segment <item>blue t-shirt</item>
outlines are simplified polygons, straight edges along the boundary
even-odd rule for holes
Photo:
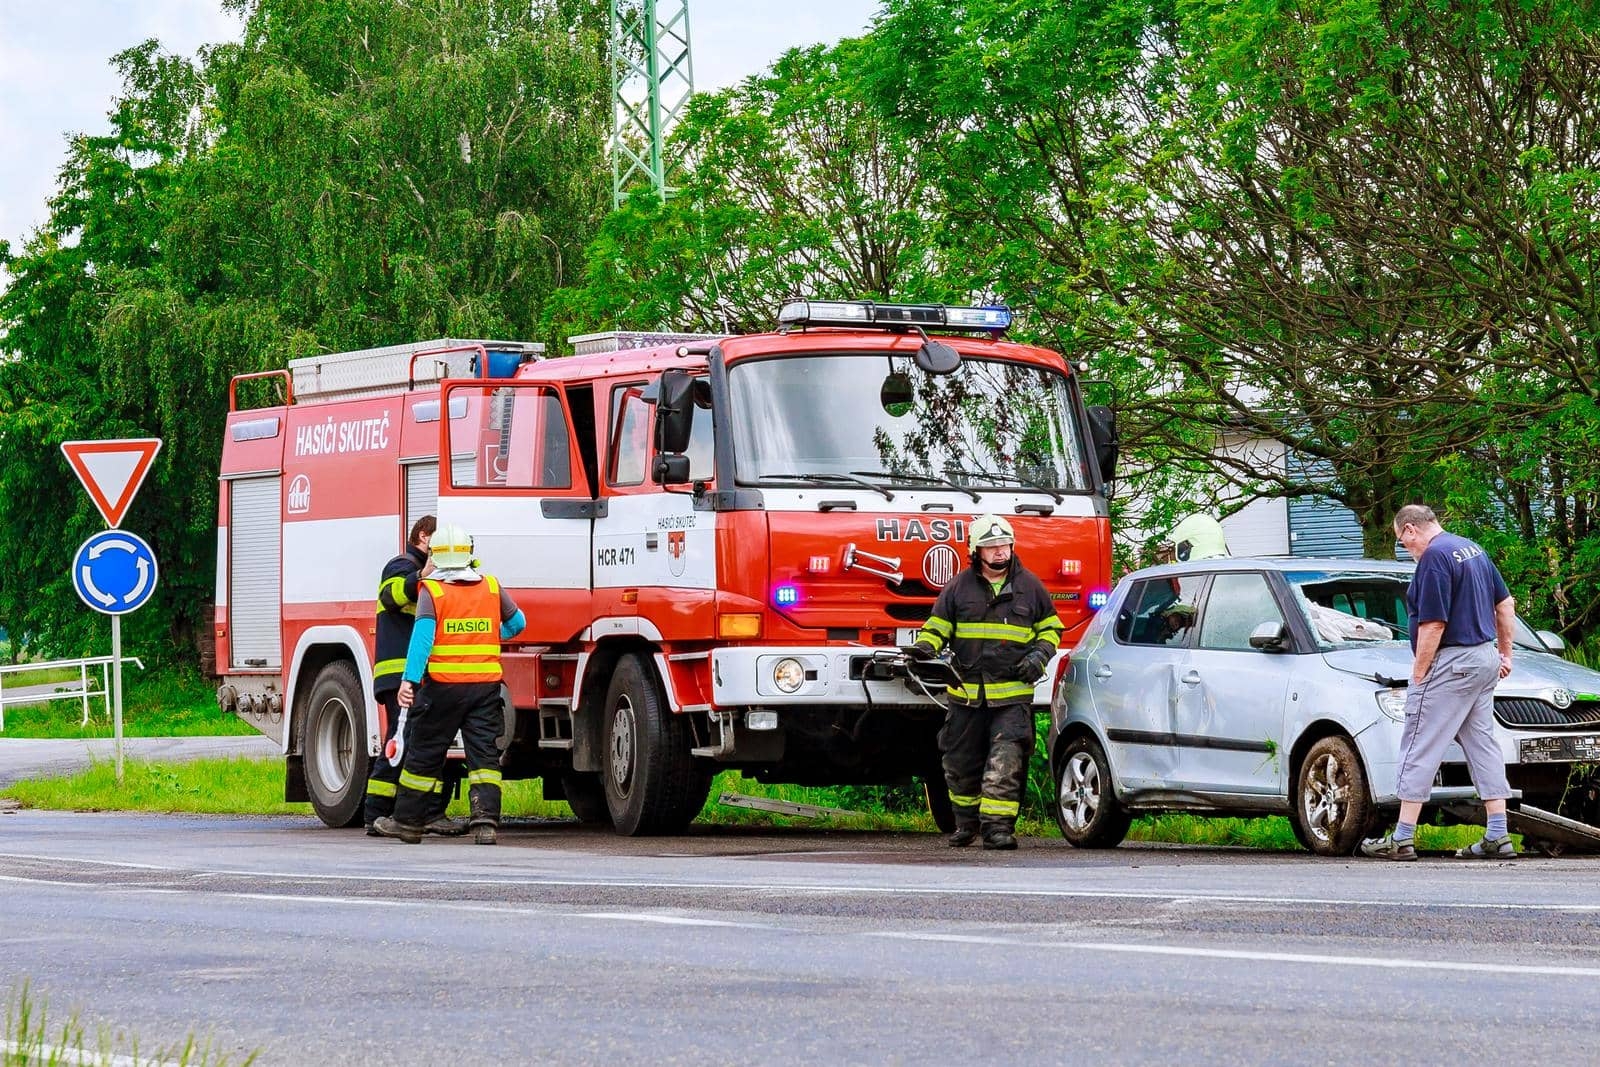
[[[1429,544],[1420,558],[1406,596],[1411,625],[1411,645],[1416,650],[1418,624],[1429,622],[1445,622],[1441,646],[1471,646],[1495,640],[1494,606],[1510,595],[1501,575],[1482,548],[1468,539],[1448,533],[1439,533]]]

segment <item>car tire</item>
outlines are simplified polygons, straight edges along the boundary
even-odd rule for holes
[[[315,677],[305,708],[306,719],[302,739],[306,786],[314,810],[323,823],[334,828],[361,826],[370,759],[366,750],[366,705],[357,671],[348,660],[337,660],[323,667]]]
[[[1091,736],[1080,736],[1070,741],[1063,750],[1057,769],[1057,787],[1052,810],[1064,839],[1077,848],[1114,848],[1126,837],[1132,817],[1116,798],[1109,761],[1099,742]]]
[[[601,773],[607,803],[616,832],[627,837],[682,833],[699,812],[709,789],[710,777],[694,760],[689,723],[669,710],[650,661],[631,653],[618,660],[607,694],[603,711],[603,767]]]
[[[1374,811],[1367,779],[1359,757],[1350,739],[1343,736],[1330,736],[1315,742],[1301,763],[1296,779],[1295,803],[1292,815],[1297,837],[1312,853],[1324,856],[1347,856],[1353,853],[1371,824]]]

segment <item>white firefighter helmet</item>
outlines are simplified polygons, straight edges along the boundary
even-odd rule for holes
[[[1207,514],[1198,513],[1189,516],[1177,524],[1162,542],[1162,547],[1170,550],[1176,562],[1186,562],[1230,556],[1222,526],[1219,521]]]
[[[437,526],[430,543],[431,556],[436,569],[449,570],[469,567],[473,559],[473,540],[464,529],[454,523],[444,523]]]
[[[968,548],[974,554],[979,548],[1004,544],[1014,544],[1015,540],[1013,529],[1005,519],[993,514],[986,514],[972,521],[969,531]]]

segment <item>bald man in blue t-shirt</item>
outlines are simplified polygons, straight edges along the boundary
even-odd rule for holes
[[[1406,505],[1393,519],[1396,535],[1418,564],[1406,594],[1415,664],[1406,700],[1397,789],[1402,809],[1393,832],[1361,843],[1363,855],[1396,860],[1415,860],[1414,829],[1448,745],[1456,740],[1465,753],[1474,786],[1485,805],[1487,823],[1484,839],[1455,853],[1462,858],[1510,858],[1516,854],[1506,826],[1506,800],[1511,795],[1501,751],[1494,734],[1493,695],[1497,681],[1510,673],[1515,604],[1499,572],[1480,545],[1442,530],[1433,511],[1424,505]]]

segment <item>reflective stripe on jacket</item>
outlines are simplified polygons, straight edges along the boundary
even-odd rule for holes
[[[1020,679],[1018,668],[1022,659],[1035,647],[1052,656],[1059,647],[1064,627],[1044,585],[1013,556],[1012,565],[998,593],[974,566],[963,570],[944,588],[916,639],[939,651],[949,646],[954,664],[964,683],[947,690],[950,699],[968,706],[1031,702],[1035,686]]]
[[[448,683],[493,682],[502,678],[500,630],[501,612],[500,587],[494,577],[484,575],[481,581],[466,583],[444,583],[431,578],[421,580],[432,599],[436,628],[434,642],[427,663],[427,674],[435,681]]]
[[[380,697],[397,689],[400,683],[414,622],[420,572],[426,563],[426,552],[420,548],[414,546],[387,563],[382,572],[376,603],[375,648],[373,678],[374,695]]]

